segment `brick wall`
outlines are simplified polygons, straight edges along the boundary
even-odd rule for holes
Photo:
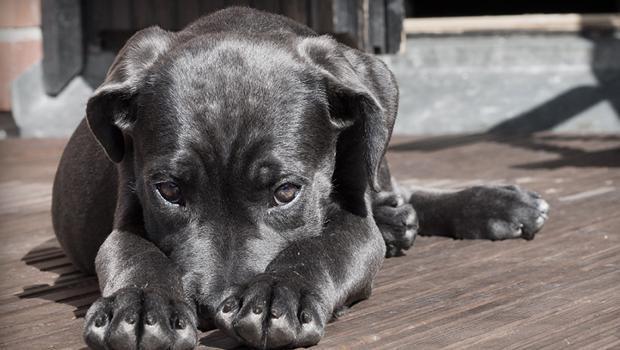
[[[40,26],[41,19],[40,8],[40,0],[0,0],[0,112],[11,110],[10,91],[11,82],[24,71],[42,58],[42,46]]]

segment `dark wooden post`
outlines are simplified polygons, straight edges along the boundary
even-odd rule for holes
[[[331,33],[339,40],[364,51],[374,53],[396,53],[400,46],[402,27],[404,16],[404,5],[403,0],[311,0],[309,12],[310,21],[307,23],[314,29],[321,33]]]
[[[369,37],[370,47],[368,51],[375,53],[386,53],[386,41],[387,37],[386,30],[386,4],[385,0],[371,0],[369,3]]]
[[[386,48],[384,53],[397,53],[400,48],[403,32],[403,23],[405,15],[404,0],[386,0],[386,12],[385,16],[386,22],[385,29],[386,27]]]
[[[42,27],[44,56],[42,61],[44,85],[47,94],[56,95],[67,85],[72,78],[81,72],[83,64],[83,55],[81,9],[79,0],[42,0]]]
[[[48,94],[57,95],[74,76],[82,72],[94,86],[98,85],[111,61],[108,57],[118,51],[135,31],[151,25],[158,25],[165,29],[178,30],[200,16],[228,6],[243,5],[283,14],[309,26],[321,34],[331,34],[339,41],[367,52],[381,54],[399,51],[404,15],[404,0],[174,0],[42,0],[44,56],[43,65],[45,88]]]

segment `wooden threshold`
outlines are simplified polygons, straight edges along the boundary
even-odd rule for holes
[[[620,30],[620,13],[611,13],[609,14],[535,14],[513,15],[460,17],[424,18],[408,18],[404,20],[404,32],[409,35],[424,34],[450,34],[506,32],[510,31],[523,32],[539,32],[544,33],[557,32],[574,33],[586,30]]]

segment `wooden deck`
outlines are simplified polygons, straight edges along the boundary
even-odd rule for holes
[[[454,187],[483,182],[511,182],[539,191],[549,200],[552,209],[546,228],[532,241],[457,241],[441,238],[418,238],[415,247],[406,256],[387,260],[377,279],[373,296],[327,327],[326,336],[317,348],[433,349],[438,348],[463,349],[543,349],[620,349],[620,136],[546,135],[524,138],[496,139],[484,136],[469,136],[422,139],[395,139],[389,153],[394,175],[404,183]],[[52,232],[49,210],[52,180],[64,140],[8,140],[0,142],[0,349],[75,349],[84,347],[81,338],[83,313],[98,295],[97,279],[77,273],[59,249]],[[200,348],[232,348],[236,345],[216,331],[201,335]]]

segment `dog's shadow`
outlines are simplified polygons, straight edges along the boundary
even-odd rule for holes
[[[36,284],[24,286],[22,292],[16,295],[22,299],[38,298],[69,305],[74,307],[73,313],[76,318],[84,317],[88,308],[100,295],[98,284],[96,276],[84,274],[72,265],[60,247],[58,242],[54,237],[31,249],[21,260],[26,264],[35,267],[41,271],[54,273],[58,275],[52,284]]]
[[[73,266],[66,256],[55,238],[51,238],[32,249],[20,259],[27,265],[34,267],[41,271],[54,273],[58,275],[51,284],[35,284],[24,286],[22,292],[15,295],[21,299],[37,298],[73,306],[73,313],[76,318],[84,317],[90,305],[100,297],[98,282],[96,276],[83,273]],[[234,340],[228,337],[219,330],[213,330],[201,335],[198,348],[221,349],[245,349]]]

